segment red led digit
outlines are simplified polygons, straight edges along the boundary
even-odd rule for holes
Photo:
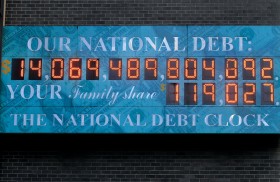
[[[64,59],[60,58],[54,58],[53,60],[52,58],[51,65],[51,79],[54,80],[63,80],[64,74]]]
[[[167,84],[167,88],[166,101],[167,105],[178,105],[179,103],[179,84],[177,83],[169,83]]]
[[[40,59],[30,59],[29,62],[29,80],[40,80],[42,76],[42,60]]]
[[[215,60],[213,59],[203,59],[203,63],[202,78],[204,80],[214,80],[215,78]]]
[[[38,65],[36,66],[34,66],[34,61],[34,60],[31,59],[30,62],[30,68],[32,71],[36,71],[39,78],[40,76],[41,78],[42,72],[41,74],[42,70],[41,72],[42,66],[42,60],[38,60],[37,62],[39,63],[35,63],[36,64]]]
[[[168,58],[167,65],[167,79],[179,79],[179,59],[175,58],[170,58],[169,60]]]
[[[247,105],[251,105],[256,103],[256,85],[253,83],[244,83],[243,88],[243,103]]]
[[[139,74],[140,63],[139,59],[135,58],[131,58],[127,60],[127,79],[132,80],[138,80],[140,75]]]
[[[197,79],[197,60],[192,58],[188,59],[186,59],[185,62],[185,79],[192,80]]]
[[[109,64],[109,80],[120,80],[122,76],[122,60],[120,59],[110,59]]]
[[[265,58],[261,59],[261,79],[264,80],[272,80],[273,78],[273,60],[269,58]]]
[[[197,84],[195,83],[185,83],[184,86],[184,104],[187,105],[196,105],[197,103]]]
[[[262,90],[261,97],[261,104],[264,105],[273,105],[274,103],[274,85],[271,83],[263,83],[262,86],[261,92]]]
[[[14,80],[24,80],[25,66],[25,61],[24,59],[16,58],[17,59],[12,59],[12,66],[11,79]],[[5,71],[4,69],[3,73]]]
[[[215,104],[215,84],[213,83],[204,83],[203,86],[203,99],[202,101],[204,105],[211,105]]]
[[[88,60],[87,58],[87,63],[86,78],[88,80],[98,80],[99,78],[99,59],[93,58],[89,58]]]
[[[237,59],[231,58],[227,58],[226,61],[225,66],[226,64],[225,69],[225,79],[228,80],[237,80],[238,76],[238,63]]]
[[[20,69],[21,67],[20,72],[20,77],[24,78],[24,74],[25,62],[24,60],[21,60],[20,65]]]
[[[153,58],[149,58],[145,59],[145,80],[156,80],[157,78],[157,71],[158,67],[157,63],[157,59]]]
[[[247,58],[243,60],[243,80],[253,80],[257,77],[256,76],[255,61],[256,60],[251,58]]]
[[[69,61],[69,79],[72,80],[77,80],[81,79],[81,59],[79,58],[71,58]]]
[[[175,87],[175,102],[179,103],[179,84],[176,84]]]
[[[237,104],[238,102],[238,85],[235,83],[227,83],[226,86],[226,104]]]

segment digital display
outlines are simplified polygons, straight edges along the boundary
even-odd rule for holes
[[[197,105],[197,83],[185,83],[184,86],[184,104],[187,105]]]
[[[71,58],[69,61],[69,71],[68,76],[69,74],[69,80],[80,80],[82,76],[81,63],[82,65],[81,60],[80,58]]]
[[[179,72],[179,59],[175,58],[171,58],[167,60],[167,66],[166,68],[167,72],[166,70],[167,79],[172,80],[178,80],[180,75]]]
[[[238,60],[234,58],[229,58],[225,59],[225,79],[228,80],[237,80],[238,78]]]
[[[256,103],[256,84],[254,83],[244,83],[243,86],[243,104],[248,105],[255,105]]]
[[[262,84],[262,88],[261,93],[262,91],[261,103],[264,105],[274,105],[274,88],[273,83],[264,83]]]
[[[99,80],[99,59],[93,58],[89,58],[88,60],[87,58],[86,74],[86,79],[89,80]]]
[[[109,80],[121,80],[122,76],[122,60],[120,59],[110,59],[109,62]]]
[[[14,80],[23,80],[24,78],[24,70],[25,60],[21,58],[17,59],[12,59],[12,70],[11,79]]]
[[[185,80],[193,80],[197,79],[197,60],[192,58],[188,59],[185,59]]]
[[[202,73],[202,79],[205,80],[215,80],[215,59],[207,58],[209,59],[203,59],[202,62],[203,66],[201,67],[203,68]]]
[[[225,88],[225,98],[226,104],[231,105],[237,105],[238,103],[238,84],[236,83],[226,83]]]
[[[41,80],[42,76],[42,59],[29,59],[29,80]],[[24,67],[24,65],[21,66]],[[24,74],[23,75],[24,77]]]
[[[225,74],[226,79],[241,80],[244,84],[239,86],[237,82],[226,82],[217,86],[219,90],[225,88],[223,93],[225,98],[225,103],[231,105],[256,105],[256,95],[260,95],[261,102],[257,105],[274,105],[274,91],[273,82],[263,82],[259,89],[252,80],[256,80],[256,60],[252,58],[246,58],[242,59],[234,58],[227,59],[226,57],[225,62],[224,70],[222,70]],[[102,69],[109,73],[109,80],[122,80],[123,64],[123,59],[108,59],[110,67],[106,70],[106,64],[102,65],[98,61],[106,62],[106,60],[102,60],[98,58],[87,58],[84,60],[87,72],[86,78],[82,77],[82,58],[70,58],[68,61],[69,68],[65,70],[64,63],[64,58],[55,58],[51,60],[51,76],[52,80],[99,80],[99,69]],[[185,79],[196,80],[197,78],[197,62],[200,61],[202,76],[202,98],[198,97],[197,93],[199,89],[197,86],[198,83],[184,83],[184,100],[185,105],[197,105],[197,100],[202,99],[202,105],[216,105],[216,84],[208,81],[208,80],[217,81],[215,78],[215,58],[207,59],[208,58],[197,59],[191,58],[189,59],[184,59]],[[125,71],[127,76],[125,80],[139,80],[141,76],[144,80],[155,80],[158,74],[157,68],[157,64],[155,59],[144,58],[142,62],[145,62],[144,67],[141,73],[140,58],[128,58]],[[42,70],[42,58],[34,59],[30,59],[28,68],[25,68],[25,59],[20,58],[12,59],[12,76],[11,80],[24,80],[26,71],[26,69],[29,69],[29,78],[25,80],[41,80],[42,76],[42,71],[47,72],[49,70]],[[273,80],[273,58],[262,59],[261,57],[259,67],[261,71],[260,80]],[[166,105],[170,105],[179,104],[180,83],[169,83],[167,87],[166,101]],[[167,60],[166,74],[168,79],[173,80],[179,80],[179,68],[182,61],[178,58],[172,58]],[[239,79],[237,74],[238,66],[238,62],[243,62],[242,73],[243,77]],[[243,89],[243,104],[238,102],[238,98],[242,98],[238,93],[238,88],[241,86]],[[69,75],[67,79],[63,76],[66,74]],[[144,78],[140,74],[145,74]],[[203,82],[203,80],[207,80],[207,82]],[[49,67],[50,65],[44,66]]]
[[[169,105],[178,105],[179,103],[179,84],[177,83],[168,83],[167,86],[166,104]]]
[[[64,59],[60,58],[55,58],[51,60],[51,79],[54,80],[63,80],[64,78]]]
[[[4,28],[1,67],[1,109],[0,132],[13,133],[280,133],[280,105],[280,83],[279,79],[280,67],[279,39],[275,37],[275,26],[269,26],[160,26],[119,26],[77,27],[42,27],[31,27],[9,26]],[[21,41],[17,41],[16,37],[23,37]],[[13,45],[17,49],[10,49]]]
[[[158,70],[158,66],[157,59],[153,58],[146,58],[145,61],[145,80],[157,80]]]
[[[273,60],[270,58],[262,58],[261,61],[261,79],[264,80],[273,80]]]
[[[256,72],[255,59],[251,58],[245,58],[247,59],[243,59],[243,80],[255,80],[256,78]]]

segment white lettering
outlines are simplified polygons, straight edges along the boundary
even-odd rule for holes
[[[59,40],[59,51],[64,51],[64,47],[66,50],[67,51],[71,51],[70,47],[69,46],[70,42],[70,38],[66,37],[60,37]],[[64,44],[64,40],[66,40],[66,41]]]
[[[37,37],[32,37],[28,40],[27,45],[28,49],[32,51],[36,51],[40,50],[42,46],[42,42],[41,39],[40,39]],[[32,48],[32,44],[34,44],[33,40],[35,39],[35,42],[37,39],[37,43],[35,44],[37,44],[37,48],[35,49]]]

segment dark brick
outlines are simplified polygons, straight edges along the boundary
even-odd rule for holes
[[[247,0],[224,1],[220,0],[199,0],[191,1],[171,0],[167,1],[159,0],[148,1],[144,0],[94,0],[90,1],[86,0],[71,0],[67,1],[61,0],[50,1],[40,0],[33,1],[19,0],[15,1],[11,0],[7,0],[7,9],[6,24],[9,25],[91,25],[118,24],[131,24],[135,25],[148,24],[154,25],[171,24],[183,25],[188,24],[239,24],[255,24],[260,25],[269,24],[278,24],[280,20],[280,13],[278,9],[280,5],[280,1],[274,0],[251,1]],[[20,14],[21,16],[15,18],[14,14]],[[70,16],[62,16],[65,15],[75,15],[74,19]],[[35,11],[37,16],[28,16],[34,14]]]

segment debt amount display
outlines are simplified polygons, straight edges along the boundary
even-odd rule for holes
[[[259,60],[255,58],[225,58],[223,62],[217,62],[215,58],[187,58],[183,59],[175,58],[168,58],[165,63],[166,93],[166,105],[179,105],[181,96],[183,94],[183,101],[184,105],[198,105],[198,100],[201,100],[202,105],[217,105],[216,98],[216,93],[217,87],[221,87],[224,91],[225,105],[257,105],[257,99],[260,99],[259,105],[275,105],[274,98],[274,64],[272,58],[260,58]],[[50,62],[44,61],[40,58],[32,58],[28,59],[20,58],[12,58],[12,69],[11,80],[41,80],[44,64],[50,64],[50,78],[53,80],[89,80],[98,81],[100,77],[100,69],[107,69],[108,76],[109,80],[120,80],[124,79],[131,80],[138,80],[143,79],[149,81],[157,81],[159,73],[159,62],[157,58],[129,58],[125,60],[120,58],[109,58],[101,62],[99,58],[88,58],[84,60],[81,58],[72,58],[68,59],[60,58],[52,58]],[[223,77],[225,81],[221,84],[217,84],[217,81],[222,78],[216,76],[216,64],[223,64]],[[28,75],[25,74],[26,69],[28,69]],[[103,65],[104,61],[110,61]],[[66,60],[68,66],[65,67]],[[180,65],[184,65],[181,70]],[[85,75],[82,73],[85,69]],[[66,79],[64,75],[68,75]],[[202,75],[198,76],[199,72]]]

